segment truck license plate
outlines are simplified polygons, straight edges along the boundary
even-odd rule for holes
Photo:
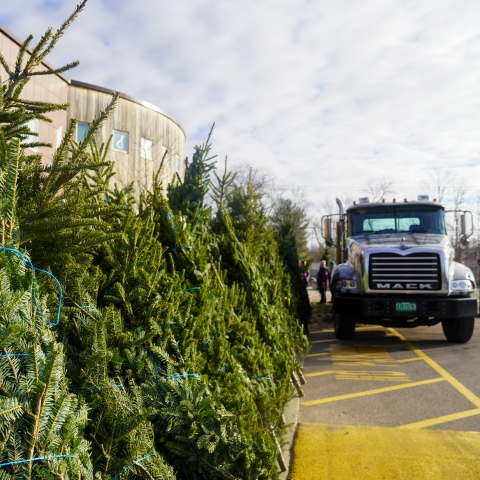
[[[399,312],[416,312],[416,303],[414,302],[397,302],[396,305],[396,311]]]

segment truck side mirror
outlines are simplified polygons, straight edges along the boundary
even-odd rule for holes
[[[327,246],[332,246],[334,242],[333,243],[332,232],[332,222],[331,218],[324,218],[324,235],[323,235],[326,242]]]
[[[467,215],[464,214],[460,215],[460,223],[461,233],[462,237],[466,236],[466,216]]]

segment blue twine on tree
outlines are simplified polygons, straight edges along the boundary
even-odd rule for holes
[[[35,276],[32,288],[34,301],[38,312],[45,321],[52,326],[58,326],[60,319],[61,307],[63,300],[63,291],[60,283],[56,277],[52,273],[34,266],[29,259],[25,257],[23,253],[16,249],[12,248],[4,247],[0,247],[0,251],[1,250],[7,251],[15,253],[20,256],[22,262],[27,268],[44,273],[54,279],[58,286],[59,290],[59,300],[57,310],[57,315],[56,322],[51,322],[43,313],[38,304],[36,295],[35,280]]]
[[[93,309],[96,307],[90,306],[78,306],[79,309]]]
[[[70,455],[53,455],[55,456],[51,456],[39,457],[23,460],[14,461],[0,464],[0,467],[8,466],[17,464],[26,463],[37,461],[53,459],[58,458],[78,458],[78,456]]]
[[[255,379],[262,379],[267,380],[274,381],[274,379],[270,377],[262,376],[254,376],[250,378]]]
[[[6,83],[12,79],[13,78],[17,78],[19,75],[23,70],[19,70],[21,71],[18,71],[11,75],[8,79],[3,82],[2,81],[2,85]],[[28,71],[27,74],[28,76]]]
[[[209,343],[210,339],[210,338],[204,343],[205,344],[201,346],[199,350],[201,351],[205,348],[206,348]]]
[[[12,353],[8,354],[0,354],[0,358],[9,357],[23,357],[30,356],[30,354],[15,354]],[[39,356],[46,356],[46,354],[39,354]]]
[[[144,460],[157,454],[157,452],[153,452],[153,453],[147,455],[137,460],[136,460],[130,465],[114,476],[111,480],[113,480],[115,479],[127,471],[138,463]]]
[[[175,375],[167,377],[164,379],[167,380],[180,378],[191,377],[199,377],[199,375],[197,374],[178,374],[180,375]]]
[[[187,288],[182,291],[190,291],[197,290],[201,290],[201,288],[199,287],[190,287],[192,288]]]

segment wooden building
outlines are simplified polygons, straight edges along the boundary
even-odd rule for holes
[[[24,99],[64,104],[68,102],[70,80],[64,75],[61,74],[57,75],[41,75],[31,77],[24,89],[22,95]],[[51,123],[35,120],[29,122],[30,130],[39,134],[38,141],[51,143],[54,149],[59,145],[67,126],[67,111],[59,111],[46,114],[53,122]],[[20,47],[23,42],[6,28],[0,25],[0,51],[12,70],[14,69],[17,57]],[[51,148],[39,147],[34,150],[43,155],[44,160],[48,165],[51,161],[53,151]],[[2,83],[8,80],[8,76],[0,63],[0,78]],[[55,68],[46,61],[39,67],[44,70]],[[32,137],[31,141],[37,141]]]
[[[113,135],[110,154],[110,158],[115,164],[116,175],[115,180],[121,188],[127,187],[132,181],[136,182],[135,189],[150,186],[153,174],[157,171],[163,158],[162,180],[167,184],[177,172],[183,177],[185,167],[183,159],[186,136],[181,126],[168,115],[156,106],[121,93],[121,100],[118,105],[97,135],[98,143],[106,142]],[[70,82],[68,119],[77,118],[77,140],[82,140],[88,129],[88,123],[110,102],[112,91],[101,87],[73,80]]]
[[[159,167],[163,158],[164,166],[161,177],[165,185],[169,183],[175,174],[184,175],[184,149],[186,138],[184,130],[173,118],[154,105],[122,93],[120,102],[110,117],[97,134],[98,144],[105,143],[113,135],[109,159],[114,162],[116,174],[111,183],[117,183],[120,188],[125,188],[133,182],[136,193],[142,189],[151,185],[152,177]],[[34,150],[42,154],[45,162],[49,163],[66,130],[68,124],[71,119],[77,119],[76,141],[82,141],[88,129],[88,125],[111,100],[112,91],[106,88],[72,80],[62,74],[33,76],[24,88],[24,98],[55,103],[69,103],[69,110],[49,113],[52,123],[35,121],[31,122],[30,128],[39,134],[38,141],[52,143],[52,148],[41,147]],[[13,70],[22,41],[0,24],[0,51]],[[0,77],[2,82],[9,79],[5,71],[0,65]],[[41,68],[46,70],[56,68],[45,61]]]

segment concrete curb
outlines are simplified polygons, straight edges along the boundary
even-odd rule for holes
[[[287,431],[285,437],[285,443],[283,446],[283,454],[287,468],[287,472],[282,472],[278,471],[281,480],[287,480],[291,469],[291,462],[293,455],[294,442],[298,418],[298,414],[300,399],[297,395],[288,403],[284,413],[287,426]]]

